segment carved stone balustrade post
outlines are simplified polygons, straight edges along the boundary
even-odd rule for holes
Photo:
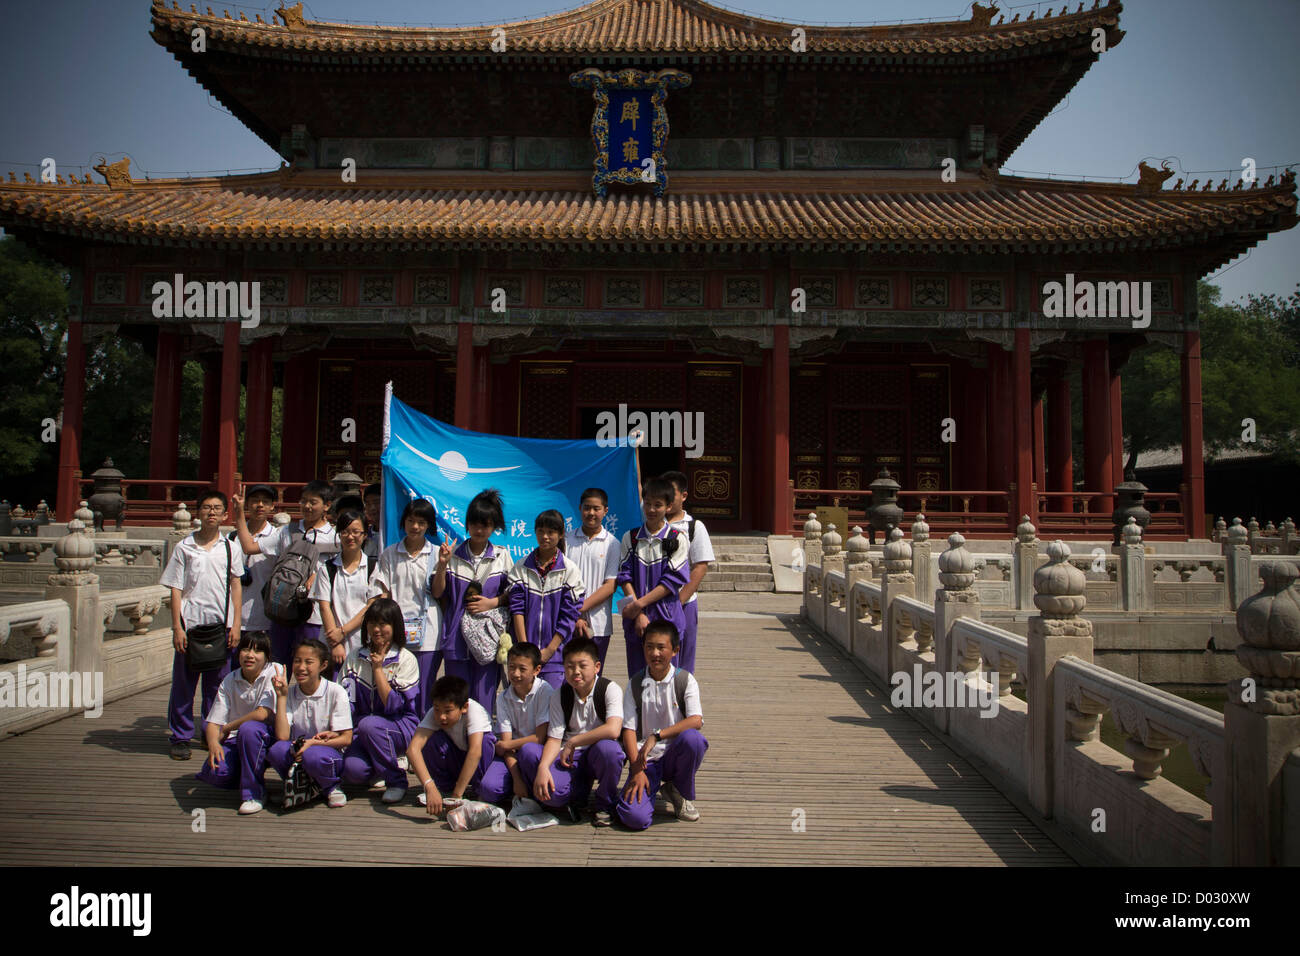
[[[1122,530],[1122,539],[1119,556],[1120,562],[1119,574],[1121,606],[1123,610],[1149,610],[1145,553],[1145,549],[1142,543],[1142,529],[1131,516]]]
[[[895,673],[901,665],[896,646],[912,634],[910,622],[897,621],[890,610],[891,603],[900,596],[915,597],[915,580],[912,570],[912,551],[900,528],[894,527],[888,531],[888,540],[883,549],[884,571],[881,577],[881,606],[889,674]]]
[[[1246,526],[1248,534],[1248,543],[1252,553],[1257,553],[1260,546],[1260,526],[1256,517],[1252,516]]]
[[[1265,866],[1300,866],[1300,773],[1283,771],[1300,741],[1300,589],[1297,585],[1297,567],[1290,561],[1265,562],[1258,571],[1264,583],[1261,591],[1243,602],[1235,617],[1242,643],[1235,652],[1250,676],[1229,682],[1224,714],[1227,775],[1226,795],[1228,831],[1225,844],[1228,865]]]
[[[935,570],[932,552],[932,543],[930,539],[930,527],[926,521],[924,514],[919,514],[911,526],[912,573],[914,574],[916,595],[928,603],[932,601],[936,585]]]
[[[71,627],[69,660],[71,671],[98,673],[103,670],[102,649],[103,627],[99,612],[99,578],[92,571],[95,564],[95,543],[82,520],[75,516],[68,524],[66,534],[54,542],[56,572],[48,576],[44,598],[48,600],[62,600],[69,605]]]
[[[934,655],[936,669],[943,675],[965,669],[957,662],[952,631],[957,620],[964,617],[980,620],[981,614],[979,597],[973,586],[976,578],[974,570],[974,557],[965,547],[965,538],[957,532],[948,537],[948,548],[938,556],[939,589],[935,593],[934,616]],[[931,714],[940,731],[948,731],[948,708],[935,708]]]
[[[1297,546],[1300,542],[1297,538],[1295,522],[1288,516],[1284,521],[1281,527],[1280,532],[1279,554],[1285,556],[1297,552]]]
[[[1084,572],[1069,563],[1070,548],[1058,539],[1047,547],[1049,562],[1034,573],[1034,602],[1040,613],[1030,619],[1028,634],[1028,670],[1024,677],[1028,698],[1030,729],[1029,754],[1029,796],[1031,804],[1046,817],[1054,815],[1057,778],[1057,744],[1054,733],[1055,693],[1053,672],[1057,661],[1070,654],[1091,664],[1093,657],[1093,635],[1091,622],[1079,616],[1086,605]]]
[[[1226,540],[1227,526],[1226,520],[1220,516],[1216,521],[1214,526],[1213,541],[1221,545]]]
[[[806,565],[821,565],[822,553],[821,537],[823,529],[815,513],[810,513],[803,526],[805,542],[804,547],[806,558]]]
[[[853,526],[852,534],[845,546],[845,565],[846,595],[845,602],[849,617],[850,636],[853,624],[859,618],[861,611],[856,607],[854,595],[854,585],[860,581],[869,580],[873,577],[873,567],[870,561],[869,543],[860,526]]]
[[[1248,531],[1242,524],[1240,518],[1234,518],[1231,526],[1227,530],[1226,538],[1222,546],[1225,559],[1225,569],[1227,593],[1230,609],[1237,610],[1250,595],[1253,584],[1251,573],[1251,550]]]
[[[1036,569],[1039,546],[1035,526],[1031,523],[1029,515],[1024,515],[1016,530],[1017,539],[1014,546],[1014,607],[1022,611],[1031,608],[1034,594],[1033,583],[1033,576]]]
[[[835,523],[827,524],[827,530],[822,536],[822,550],[823,554],[821,563],[824,571],[841,571],[844,567],[844,557],[841,545],[843,540],[838,532]]]

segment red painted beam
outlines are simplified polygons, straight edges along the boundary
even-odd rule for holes
[[[462,322],[458,324],[454,424],[457,428],[472,429],[474,413],[474,387],[475,371],[473,357],[473,325],[468,322]]]
[[[1085,486],[1088,491],[1113,492],[1113,444],[1111,440],[1112,417],[1110,407],[1110,384],[1108,346],[1105,339],[1089,341],[1084,344],[1083,397],[1083,413]],[[1103,505],[1100,501],[1094,501],[1091,507],[1094,512]]]

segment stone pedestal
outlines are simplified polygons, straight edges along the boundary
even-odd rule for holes
[[[1225,705],[1226,808],[1227,830],[1224,849],[1227,865],[1254,866],[1300,866],[1300,786],[1293,791],[1285,783],[1300,783],[1300,773],[1284,774],[1285,765],[1300,746],[1300,716],[1284,716],[1259,713],[1230,699]]]
[[[1237,610],[1254,592],[1255,582],[1251,573],[1251,551],[1247,529],[1242,524],[1240,518],[1235,518],[1231,527],[1228,528],[1226,540],[1223,545],[1223,553],[1225,557],[1225,581],[1230,610]]]
[[[1024,515],[1017,529],[1017,540],[1014,546],[1014,567],[1013,571],[1014,607],[1019,610],[1025,610],[1032,607],[1034,594],[1033,579],[1037,566],[1037,559],[1039,551],[1039,541],[1036,536],[1036,530],[1028,515]]]
[[[1084,573],[1067,562],[1071,550],[1059,539],[1047,547],[1049,562],[1034,574],[1035,602],[1041,613],[1030,619],[1028,635],[1028,669],[1024,677],[1028,697],[1030,724],[1028,791],[1031,805],[1046,818],[1053,815],[1055,791],[1055,748],[1054,721],[1055,707],[1053,669],[1059,660],[1069,654],[1090,663],[1093,658],[1092,623],[1078,616],[1086,605]]]
[[[1130,516],[1121,532],[1122,542],[1119,547],[1119,573],[1121,604],[1122,609],[1128,611],[1150,610],[1145,561],[1145,551],[1141,537],[1142,531],[1135,518]]]

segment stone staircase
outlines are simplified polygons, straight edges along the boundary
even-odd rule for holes
[[[766,534],[749,535],[711,535],[711,541],[716,558],[702,584],[700,591],[744,591],[771,592],[776,590],[768,551]]]

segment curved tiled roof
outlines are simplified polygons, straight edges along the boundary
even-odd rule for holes
[[[209,45],[243,48],[245,52],[293,51],[305,54],[368,54],[491,53],[495,29],[503,28],[509,52],[562,53],[791,53],[792,29],[802,26],[797,22],[767,20],[716,7],[699,0],[598,0],[564,13],[510,23],[469,27],[384,27],[305,21],[301,3],[279,14],[284,23],[221,17],[189,11],[155,0],[152,13],[156,37],[161,44],[177,37],[188,50],[193,27],[204,27]],[[1012,22],[991,23],[993,10],[979,6],[971,20],[916,24],[827,27],[806,25],[806,53],[890,56],[986,56],[991,53],[1012,52],[1062,39],[1090,43],[1095,26],[1107,30],[1109,46],[1119,41],[1118,16],[1122,8],[1119,0],[1110,0],[1106,6],[1084,11],[1082,2],[1072,14],[1064,4],[1057,14],[1021,20],[1018,12]]]
[[[1227,258],[1296,221],[1295,175],[1251,189],[1204,192],[1165,190],[1143,195],[1141,187],[965,175],[956,184],[938,185],[933,174],[888,174],[866,177],[675,172],[668,195],[659,200],[638,192],[595,198],[585,175],[561,173],[513,174],[507,182],[494,173],[371,173],[364,184],[341,185],[335,171],[284,172],[188,181],[139,181],[117,186],[0,183],[0,224],[12,229],[106,241],[212,245],[379,246],[678,248],[691,246],[844,248],[891,247],[922,251],[1034,251],[1151,249],[1195,246],[1226,239]]]

